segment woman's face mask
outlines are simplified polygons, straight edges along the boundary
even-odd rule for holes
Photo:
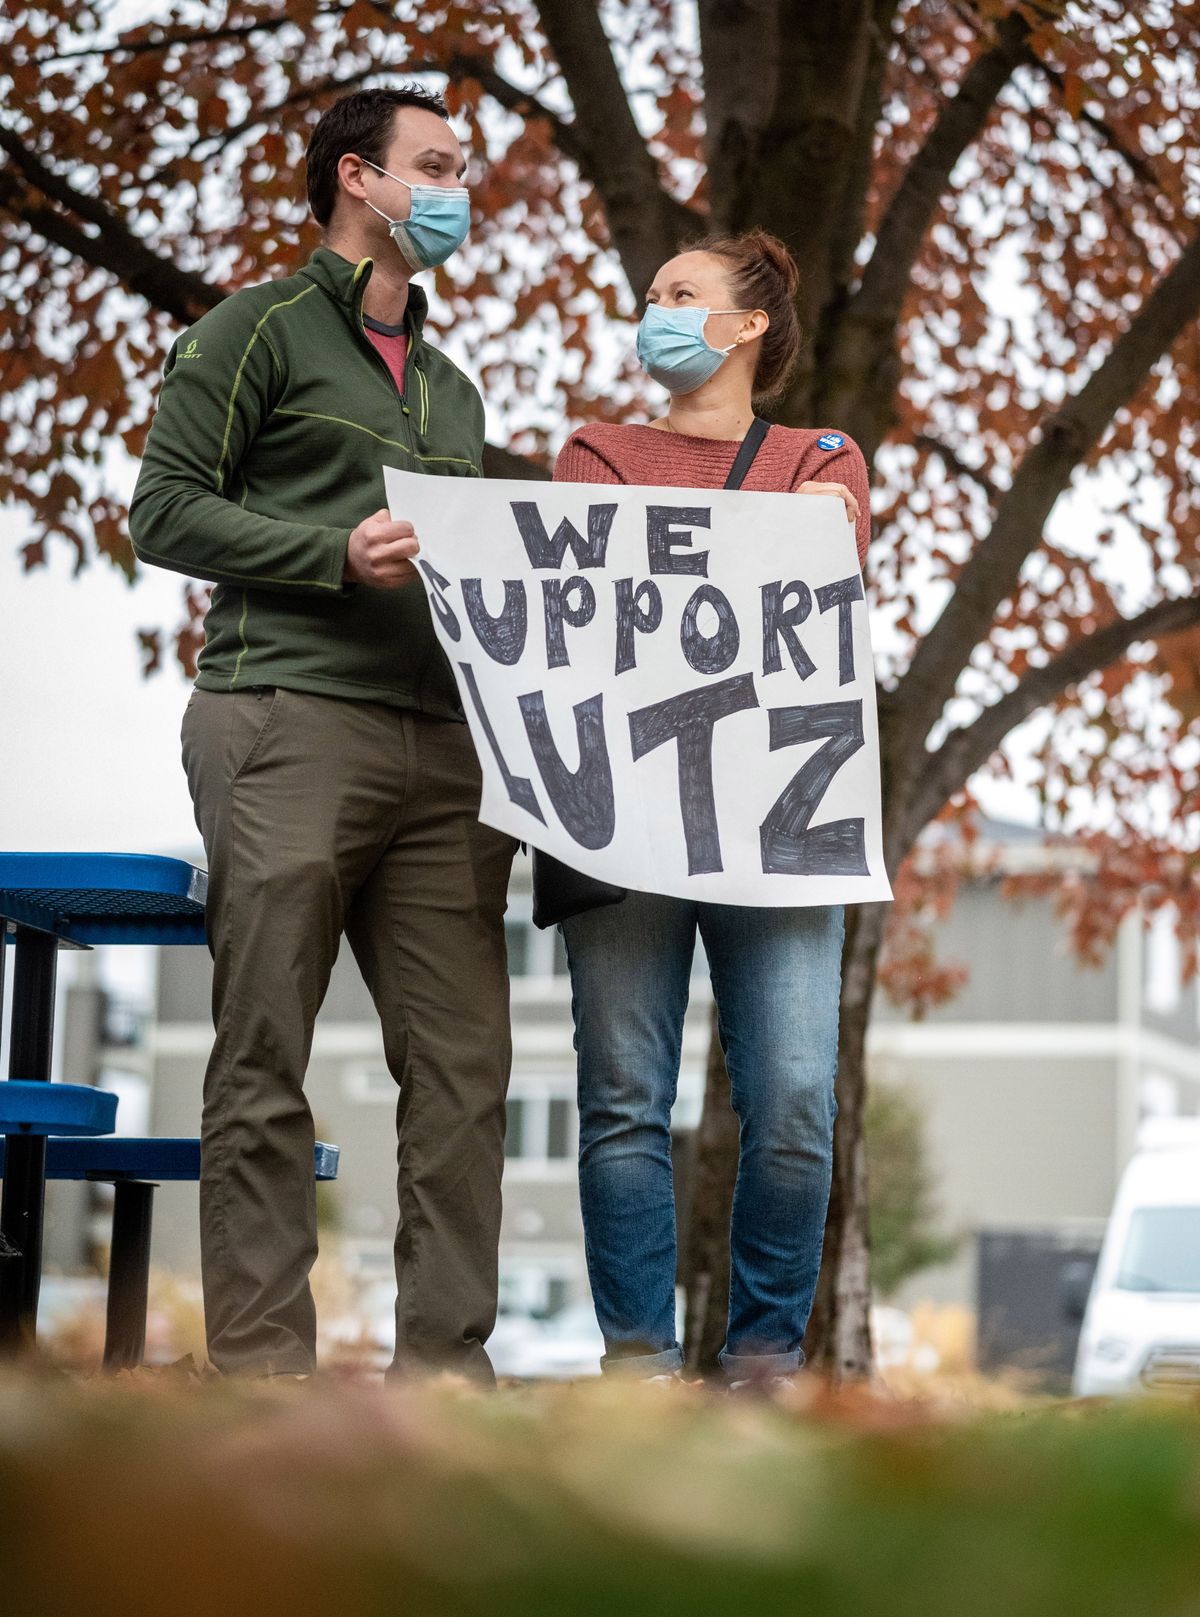
[[[405,220],[393,220],[368,200],[367,205],[388,223],[390,236],[413,272],[441,265],[461,246],[468,236],[470,224],[469,192],[466,188],[419,184],[413,185],[366,159],[359,159],[367,166],[405,186],[411,191],[410,214]]]
[[[642,366],[653,379],[674,394],[689,394],[710,378],[737,343],[722,349],[711,347],[704,335],[704,327],[710,314],[747,314],[753,311],[737,309],[720,310],[692,307],[666,308],[657,304],[649,304],[644,313],[638,329],[637,353]]]

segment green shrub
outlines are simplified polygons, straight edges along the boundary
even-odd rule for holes
[[[869,1089],[865,1120],[865,1139],[869,1192],[869,1230],[872,1286],[882,1298],[890,1298],[905,1280],[926,1268],[951,1261],[961,1242],[939,1228],[933,1186],[924,1148],[922,1110],[912,1094],[893,1081],[874,1082]]]

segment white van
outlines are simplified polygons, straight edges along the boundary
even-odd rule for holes
[[[1200,1119],[1151,1119],[1139,1131],[1137,1154],[1128,1163],[1117,1193],[1084,1312],[1073,1381],[1076,1396],[1200,1390]]]

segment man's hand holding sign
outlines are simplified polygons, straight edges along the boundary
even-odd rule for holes
[[[483,766],[481,818],[593,877],[637,890],[740,905],[802,906],[890,898],[882,856],[875,696],[867,616],[853,533],[843,499],[798,501],[788,494],[424,478],[387,468],[388,503],[422,534],[417,570],[428,592],[440,642],[450,659]],[[831,482],[812,491],[843,493]]]
[[[379,510],[357,525],[350,533],[343,573],[344,582],[361,584],[380,589],[393,589],[415,582],[417,576],[412,559],[420,548],[410,521],[393,519],[387,510]]]

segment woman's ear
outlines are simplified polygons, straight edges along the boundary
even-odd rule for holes
[[[763,310],[759,309],[753,311],[745,321],[736,339],[737,345],[743,345],[765,335],[770,323],[768,315]]]

